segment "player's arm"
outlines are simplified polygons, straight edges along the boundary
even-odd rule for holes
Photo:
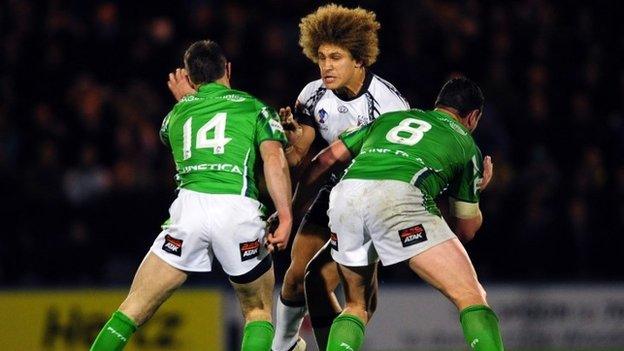
[[[475,145],[473,156],[463,165],[462,171],[451,185],[449,189],[449,208],[450,218],[449,225],[461,241],[465,243],[473,239],[483,222],[483,216],[479,207],[480,194],[490,182],[492,175],[492,168],[491,159],[487,157],[483,159],[480,152]]]
[[[325,184],[332,171],[338,171],[344,168],[351,159],[351,153],[342,140],[337,140],[329,146],[321,151],[313,160],[298,185],[296,197],[293,206],[296,218],[301,218],[313,201],[323,184]]]
[[[159,131],[159,137],[162,143],[168,147],[170,147],[169,136],[169,123],[174,112],[172,109],[164,118]]]
[[[279,224],[275,231],[268,236],[268,242],[273,245],[268,248],[271,252],[275,247],[278,250],[286,249],[292,225],[292,196],[289,169],[284,153],[282,145],[279,141],[271,140],[265,140],[260,145],[260,153],[263,160],[264,173],[269,194],[276,208]]]
[[[453,231],[463,243],[471,241],[474,237],[481,226],[483,221],[483,217],[478,203],[472,203],[458,200],[452,197],[449,197],[450,226]]]
[[[300,123],[295,119],[290,107],[286,107],[279,110],[280,119],[285,131],[286,136],[288,140],[288,145],[285,150],[286,156],[289,166],[294,167],[299,166],[301,162],[308,153],[316,135],[314,128],[307,124]]]

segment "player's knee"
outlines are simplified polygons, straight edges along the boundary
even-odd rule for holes
[[[259,308],[253,308],[246,311],[244,311],[244,318],[246,323],[247,323],[255,321],[266,321],[271,322],[272,320],[271,315],[271,311],[267,309]]]
[[[365,324],[369,321],[373,314],[373,311],[365,304],[367,303],[347,302],[342,313],[354,315],[360,318]]]
[[[471,305],[480,304],[487,304],[486,299],[486,292],[480,283],[476,282],[477,283],[471,284],[459,285],[452,287],[444,292],[459,309],[462,309]]]

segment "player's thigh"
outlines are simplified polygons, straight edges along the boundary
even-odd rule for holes
[[[303,222],[294,239],[291,251],[291,264],[289,268],[299,272],[302,277],[307,265],[317,252],[323,247],[330,237],[330,232],[328,228],[314,222]]]
[[[327,214],[329,203],[330,186],[326,184],[319,192],[314,202],[302,220],[294,239],[291,254],[291,269],[296,272],[302,277],[305,267],[312,258],[329,239],[330,232],[328,228],[328,218]]]
[[[235,291],[241,307],[244,316],[247,322],[257,320],[262,320],[271,321],[272,301],[273,291],[275,282],[274,275],[274,269],[271,267],[256,278],[252,280],[244,282],[230,278],[230,281]],[[270,260],[269,256],[264,260]]]
[[[332,191],[330,197],[330,203],[328,213],[331,232],[330,245],[332,258],[338,263],[349,267],[364,266],[377,262],[378,258],[370,234],[366,229],[364,224],[366,202],[371,201],[367,195],[370,181],[349,179],[340,182]]]
[[[425,202],[425,197],[419,189],[408,183],[398,181],[382,180],[380,181],[368,181],[368,187],[369,200],[364,211],[365,215],[365,226],[371,237],[381,262],[385,265],[389,265],[405,261],[443,242],[456,237],[442,218],[431,213]]]
[[[377,285],[375,280],[376,263],[367,266],[351,267],[339,265],[338,270],[342,282],[344,286],[346,305],[343,313],[354,314],[366,322],[368,321],[371,303],[376,295]]]
[[[210,203],[211,195],[182,189],[169,209],[170,218],[163,226],[163,230],[155,240],[151,248],[152,252],[170,265],[184,271],[191,272],[204,272],[211,271],[213,258],[211,248],[209,228],[212,224],[211,222],[216,214],[206,210],[206,204]]]
[[[261,263],[269,253],[262,244],[264,239],[266,223],[262,220],[261,206],[258,201],[246,197],[225,195],[215,195],[211,205],[211,211],[214,215],[213,225],[210,229],[210,239],[212,250],[215,256],[221,264],[224,271],[230,276],[239,276],[248,273]]]
[[[131,286],[130,291],[127,297],[120,307],[120,310],[130,317],[139,325],[143,324],[155,311],[177,288],[183,284],[187,277],[187,273],[176,268],[167,263],[159,257],[151,252],[148,252],[136,273]]]
[[[478,281],[476,272],[465,249],[457,238],[443,242],[413,257],[409,261],[410,268],[424,280],[442,292],[456,303],[457,307],[461,309],[473,304],[485,304],[485,292]]]
[[[338,267],[331,255],[331,241],[327,241],[323,247],[317,251],[317,252],[307,265],[305,272],[305,281],[306,289],[313,288],[316,292],[320,289],[324,289],[328,291],[333,291],[339,283],[340,279],[338,273]]]

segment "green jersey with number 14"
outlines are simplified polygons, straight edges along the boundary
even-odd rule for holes
[[[220,84],[212,83],[200,86],[196,94],[187,96],[179,101],[165,118],[160,131],[161,140],[171,147],[177,171],[176,179],[180,188],[211,194],[237,194],[257,199],[258,193],[256,182],[256,169],[259,165],[259,146],[265,140],[275,140],[284,144],[286,140],[278,115],[274,110],[247,93],[230,89]]]
[[[354,130],[343,133],[340,138],[355,158],[342,179],[358,179],[397,180],[411,183],[420,189],[425,197],[424,205],[429,212],[439,215],[434,199],[448,188],[449,195],[461,201],[475,203],[479,202],[479,193],[478,184],[482,177],[482,156],[469,131],[449,114],[441,110],[427,111],[413,109],[411,110],[387,113],[380,116],[373,123]]]

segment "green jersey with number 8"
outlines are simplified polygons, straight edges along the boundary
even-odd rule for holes
[[[176,179],[180,188],[211,194],[237,194],[257,199],[258,191],[256,180],[260,144],[267,139],[287,143],[277,112],[249,94],[228,88],[218,83],[211,83],[200,86],[196,94],[187,96],[180,100],[165,118],[160,131],[161,140],[171,148],[177,171]]]
[[[387,113],[382,115],[371,124],[343,133],[340,137],[355,159],[345,172],[343,179],[399,180],[413,184],[421,190],[425,197],[425,206],[428,211],[436,215],[440,214],[433,200],[444,191],[448,189],[449,195],[460,201],[474,203],[479,201],[479,183],[482,178],[482,156],[469,131],[449,114],[441,110],[427,111],[412,108],[412,110]]]

